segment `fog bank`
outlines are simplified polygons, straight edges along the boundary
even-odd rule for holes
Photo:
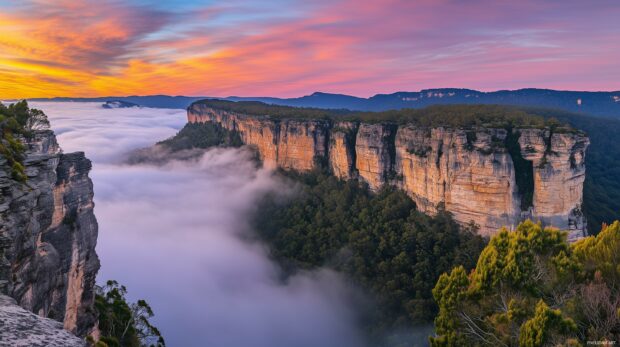
[[[213,149],[189,161],[172,161],[162,166],[121,164],[127,151],[147,146],[172,135],[185,124],[185,110],[143,109],[102,109],[98,103],[49,103],[31,103],[47,113],[64,151],[84,151],[94,164],[91,175],[95,188],[95,213],[99,222],[99,241],[97,249],[103,264],[97,281],[116,279],[128,287],[130,299],[144,298],[151,304],[156,314],[155,322],[160,327],[169,346],[263,346],[268,347],[313,346],[362,346],[356,323],[352,291],[335,272],[325,270],[293,276],[284,284],[279,281],[280,269],[267,258],[264,245],[242,241],[240,235],[249,231],[248,221],[258,198],[266,192],[287,189],[269,171],[256,168],[248,151],[244,149]]]

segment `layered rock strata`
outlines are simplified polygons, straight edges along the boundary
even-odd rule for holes
[[[96,319],[93,308],[95,277],[99,267],[99,262],[95,249],[98,231],[93,209],[93,186],[88,174],[91,168],[91,163],[82,152],[62,154],[52,131],[40,131],[31,139],[26,141],[27,147],[24,163],[27,181],[20,183],[10,178],[6,161],[0,155],[0,243],[5,248],[0,253],[0,289],[13,298],[22,307],[41,316],[61,322],[66,330],[81,336],[86,335],[94,326]]]
[[[505,129],[483,128],[467,129],[439,127],[427,128],[387,123],[373,124],[347,121],[284,119],[275,117],[246,115],[213,108],[196,102],[188,108],[188,122],[216,122],[228,130],[238,132],[245,144],[255,147],[260,157],[266,165],[301,171],[307,171],[323,163],[337,176],[344,179],[359,178],[375,190],[388,183],[404,189],[422,212],[435,213],[439,207],[450,211],[461,224],[473,222],[478,225],[480,234],[490,235],[503,226],[513,227],[526,217],[570,231],[570,238],[580,237],[585,231],[585,221],[581,213],[582,194],[585,175],[584,159],[589,140],[580,132],[554,133],[549,129]]]

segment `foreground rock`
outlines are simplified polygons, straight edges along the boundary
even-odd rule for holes
[[[0,294],[0,346],[23,347],[83,347],[87,344],[81,339],[63,329],[63,324],[55,320],[41,317],[20,307],[14,299]]]

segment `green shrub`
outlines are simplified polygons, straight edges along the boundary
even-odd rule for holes
[[[27,177],[23,163],[26,147],[20,138],[29,138],[33,136],[35,131],[49,127],[49,122],[46,115],[40,110],[29,108],[27,102],[25,100],[6,106],[0,102],[0,154],[7,160],[10,171],[10,176],[15,180],[21,182],[26,182]]]
[[[616,340],[620,333],[620,318],[617,314],[620,306],[620,223],[616,222],[610,226],[605,226],[597,236],[588,237],[570,245],[566,242],[566,234],[553,228],[546,228],[527,220],[520,224],[515,231],[502,230],[493,237],[480,255],[476,266],[469,274],[461,267],[456,267],[442,275],[432,292],[440,309],[435,321],[435,336],[430,338],[431,346],[571,346],[586,345],[588,341]]]

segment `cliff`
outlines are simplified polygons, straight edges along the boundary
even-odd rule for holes
[[[581,212],[582,195],[585,170],[584,159],[589,140],[584,134],[576,131],[555,132],[549,127],[530,128],[490,127],[423,126],[405,123],[381,122],[340,121],[336,118],[303,119],[303,117],[259,116],[216,107],[203,103],[194,103],[188,109],[189,123],[215,122],[227,129],[238,133],[245,144],[256,148],[260,158],[269,166],[308,172],[317,165],[326,165],[335,175],[344,179],[357,178],[366,182],[373,191],[387,183],[400,187],[414,200],[421,211],[433,214],[441,206],[452,213],[457,221],[463,224],[474,222],[480,227],[480,234],[491,235],[502,226],[515,227],[522,219],[529,218],[570,231],[570,239],[584,235],[585,221]]]
[[[95,277],[99,267],[99,262],[95,249],[98,229],[93,210],[93,185],[88,175],[92,163],[81,153],[62,154],[52,131],[38,131],[33,138],[25,142],[27,146],[24,163],[27,180],[24,184],[11,179],[8,174],[9,170],[5,157],[0,157],[0,294],[4,293],[15,299],[20,306],[43,317],[51,318],[62,323],[65,329],[80,336],[86,335],[94,326],[96,319],[93,309]]]

